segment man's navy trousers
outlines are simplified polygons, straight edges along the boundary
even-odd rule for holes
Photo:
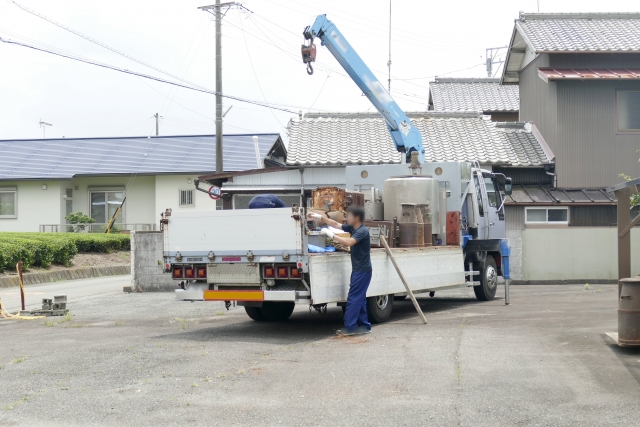
[[[371,329],[371,325],[368,320],[366,304],[366,293],[372,277],[372,271],[365,272],[353,271],[351,274],[350,285],[344,317],[344,327],[349,330],[364,325],[367,329]]]

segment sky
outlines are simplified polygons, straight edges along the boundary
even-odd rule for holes
[[[223,93],[285,108],[291,113],[225,98],[224,134],[280,133],[287,140],[287,122],[301,111],[330,112],[376,111],[326,48],[319,47],[314,75],[308,76],[300,57],[303,30],[319,14],[327,14],[386,87],[389,50],[389,0],[245,0],[242,8],[231,8],[223,18],[222,35]],[[159,113],[159,135],[199,135],[215,133],[215,96],[186,89],[0,42],[0,139],[31,139],[44,137],[40,120],[53,125],[44,129],[47,138],[142,136],[156,135],[154,114]],[[435,76],[458,77],[486,77],[485,60],[486,49],[508,45],[519,12],[588,12],[638,12],[638,0],[482,0],[391,0],[391,95],[405,111],[425,111],[428,104],[428,84]],[[197,8],[215,0],[115,0],[107,1],[69,0],[18,0],[19,4],[139,61],[200,86],[215,90],[215,33],[212,15]],[[0,37],[175,81],[162,73],[97,45],[19,8],[12,0],[0,0]]]

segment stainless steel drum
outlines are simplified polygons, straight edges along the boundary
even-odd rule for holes
[[[621,345],[640,345],[640,277],[636,277],[623,279],[620,280],[621,288],[618,312],[618,340]]]

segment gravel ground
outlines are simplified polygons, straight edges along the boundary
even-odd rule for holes
[[[247,318],[242,307],[226,311],[222,304],[177,302],[169,293],[109,294],[70,303],[72,320],[0,321],[0,426],[156,426],[161,425],[296,426],[638,426],[638,405],[640,401],[640,350],[618,348],[603,333],[616,330],[617,286],[602,285],[590,287],[566,286],[512,286],[512,306],[505,307],[501,298],[484,304],[475,300],[470,289],[437,293],[435,298],[420,298],[429,323],[422,326],[410,301],[396,302],[392,319],[364,337],[338,339],[332,336],[341,323],[341,309],[332,306],[324,316],[299,306],[288,323],[256,323]]]

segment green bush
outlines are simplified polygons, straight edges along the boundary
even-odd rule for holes
[[[33,265],[35,257],[35,252],[32,248],[30,249],[22,245],[13,243],[7,242],[0,238],[0,252],[2,252],[4,261],[4,270],[15,270],[16,266],[19,261],[23,261],[23,267],[28,268]]]
[[[14,237],[10,237],[2,240],[4,242],[21,246],[33,253],[33,265],[44,267],[48,267],[54,260],[54,254],[56,249],[53,243],[43,240],[31,239]]]
[[[126,234],[61,233],[13,233],[5,232],[0,234],[0,270],[13,270],[18,261],[22,260],[25,268],[32,266],[39,266],[46,267],[53,263],[69,266],[73,258],[77,253],[96,252],[107,253],[122,250],[130,250],[130,236]]]

